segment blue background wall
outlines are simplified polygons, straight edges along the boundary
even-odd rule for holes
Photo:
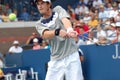
[[[11,69],[16,70],[17,69],[10,68],[14,65],[18,65],[17,66],[13,68],[19,67],[17,68],[23,68],[30,67],[34,68],[34,70],[38,72],[39,80],[45,80],[46,70],[46,65],[49,60],[50,56],[49,58],[50,54],[50,51],[47,49],[42,49],[40,50],[33,50],[35,51],[31,50],[27,50],[22,52],[23,53],[17,54],[7,54],[5,60],[6,60],[6,64],[10,69],[5,69],[6,70],[10,70]],[[7,72],[8,74],[8,71],[5,71],[5,74]],[[15,72],[17,71],[12,71]]]
[[[83,51],[85,59],[83,63],[83,70],[85,78],[85,80],[120,80],[120,59],[113,59],[113,57],[112,56],[116,54],[115,44],[111,45],[103,46],[92,45],[88,46],[81,46],[81,48]],[[119,51],[119,56],[120,54],[120,47],[118,47]]]
[[[111,56],[116,55],[116,50],[115,46],[116,44],[120,45],[120,44],[117,43],[115,44],[103,46],[92,45],[86,46],[82,46],[80,47],[82,50],[84,54],[84,58],[85,58],[83,62],[82,61],[83,72],[85,79],[86,80],[120,80],[120,58],[115,59]],[[24,51],[23,53],[19,54],[7,55],[6,58],[6,63],[9,64],[17,64],[17,67],[26,67],[30,66],[28,67],[34,67],[32,68],[36,69],[34,70],[39,72],[39,80],[44,80],[46,72],[46,66],[45,66],[46,64],[49,60],[50,51],[46,49],[47,50],[42,49],[44,50],[38,50],[34,51],[32,50]],[[119,51],[118,49],[119,57],[120,55],[120,46],[118,46]]]

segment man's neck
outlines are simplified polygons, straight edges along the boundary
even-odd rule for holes
[[[49,18],[52,14],[52,10],[50,8],[47,13],[43,15],[43,18]]]

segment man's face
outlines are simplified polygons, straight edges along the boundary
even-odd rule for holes
[[[37,5],[37,7],[40,13],[43,15],[47,13],[48,13],[49,7],[50,9],[50,4],[49,4],[46,2],[44,2],[40,0],[38,0]]]
[[[14,44],[15,47],[18,47],[20,45],[18,44]]]

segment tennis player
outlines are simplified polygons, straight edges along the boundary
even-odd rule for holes
[[[60,6],[56,6],[56,7],[52,9],[52,4],[50,0],[34,0],[34,1],[36,4],[39,11],[42,16],[38,22],[36,24],[36,28],[39,33],[42,37],[44,39],[48,40],[51,47],[51,53],[50,60],[48,64],[48,69],[45,80],[64,80],[65,77],[65,80],[83,80],[83,78],[81,64],[79,57],[78,51],[78,47],[77,47],[75,42],[74,37],[77,37],[78,33],[73,30],[72,25],[69,19],[70,17],[66,11]]]

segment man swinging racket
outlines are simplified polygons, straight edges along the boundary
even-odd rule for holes
[[[69,19],[70,17],[66,11],[60,6],[56,6],[56,7],[52,9],[52,4],[50,0],[34,0],[35,4],[36,4],[39,11],[42,16],[38,22],[36,24],[36,28],[39,33],[42,37],[44,39],[48,40],[49,43],[51,47],[51,53],[50,60],[48,64],[48,69],[45,80],[63,80],[65,76],[65,80],[83,80],[83,78],[81,64],[79,57],[78,48],[74,39],[79,34],[73,30],[72,25]]]

